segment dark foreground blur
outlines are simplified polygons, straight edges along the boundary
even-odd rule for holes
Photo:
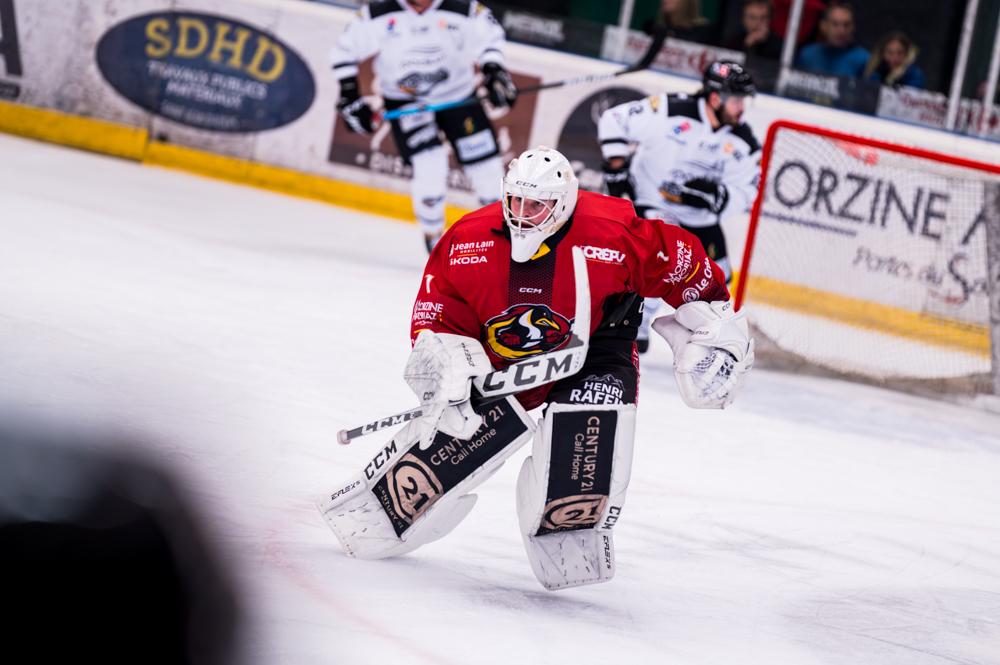
[[[207,544],[196,510],[168,471],[135,455],[105,451],[140,450],[138,442],[124,440],[109,442],[94,434],[76,434],[2,425],[0,429],[0,587],[5,616],[0,659],[6,662],[66,662],[229,665],[236,662],[239,611],[236,592],[214,551]]]

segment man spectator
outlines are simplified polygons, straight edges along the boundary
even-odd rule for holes
[[[808,45],[803,48],[796,59],[794,66],[798,69],[826,75],[862,78],[869,58],[869,51],[854,42],[855,26],[855,14],[853,8],[847,3],[830,4],[819,23],[821,42]]]
[[[781,58],[782,46],[782,40],[770,30],[770,24],[773,12],[773,6],[771,0],[745,0],[742,7],[741,16],[741,29],[726,42],[725,47],[746,53],[748,57],[758,57],[777,60]]]

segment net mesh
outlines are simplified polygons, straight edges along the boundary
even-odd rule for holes
[[[843,138],[830,137],[795,128],[781,128],[773,136],[749,264],[744,302],[765,356],[883,381],[924,381],[946,390],[988,391],[991,368],[990,315],[987,272],[987,189],[1000,181],[995,173],[943,163],[923,156]]]

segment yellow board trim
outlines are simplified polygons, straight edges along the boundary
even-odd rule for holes
[[[147,130],[91,118],[86,118],[51,110],[0,101],[0,131],[25,137],[178,170],[295,196],[324,202],[415,223],[410,196],[282,167],[274,166],[169,143],[151,140]],[[445,210],[446,223],[450,225],[471,211],[450,205]]]
[[[854,298],[763,277],[751,276],[747,284],[747,304],[759,303],[790,310],[794,312],[816,316],[862,329],[894,335],[928,344],[955,349],[990,358],[990,336],[988,327]]]
[[[141,161],[148,141],[148,133],[146,129],[133,127],[96,119],[80,117],[52,110],[31,107],[0,101],[0,131],[25,137],[137,161]]]

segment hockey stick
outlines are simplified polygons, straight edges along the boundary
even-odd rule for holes
[[[574,246],[572,250],[576,292],[575,313],[569,343],[560,350],[535,356],[473,380],[473,384],[480,395],[477,405],[483,405],[499,401],[511,395],[574,375],[582,368],[589,348],[590,324],[590,292],[586,261],[580,248]],[[348,430],[340,430],[337,435],[338,444],[347,445],[354,439],[419,418],[424,414],[422,406],[373,421]]]
[[[650,66],[662,47],[665,40],[665,33],[656,36],[643,56],[637,63],[619,71],[606,74],[598,74],[582,76],[519,88],[518,94],[529,94],[565,86],[601,82],[611,80],[624,75],[644,70]],[[391,120],[408,115],[429,111],[434,112],[479,103],[483,98],[474,96],[462,100],[432,104],[422,104],[412,107],[383,111],[382,120]]]

